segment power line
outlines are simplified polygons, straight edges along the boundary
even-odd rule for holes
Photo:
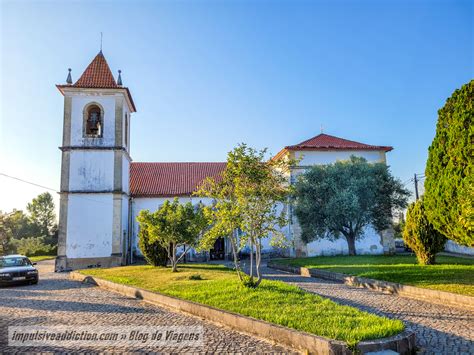
[[[48,187],[32,182],[16,177],[5,174],[0,172],[0,175],[4,176],[8,178],[12,179],[25,183],[42,188],[48,190],[58,193],[60,192],[52,188]]]
[[[55,189],[48,187],[42,185],[34,182],[29,181],[16,177],[0,172],[0,175],[11,179],[19,181],[23,183],[29,184],[35,186],[48,190],[52,191],[56,193],[61,193]],[[102,204],[110,206],[110,203],[93,199],[84,196],[78,195],[74,195],[80,198],[98,203],[102,203]]]

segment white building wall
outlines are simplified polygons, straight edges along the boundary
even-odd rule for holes
[[[474,248],[469,247],[460,245],[451,240],[448,240],[445,245],[445,249],[446,251],[456,253],[474,256]]]
[[[369,162],[385,162],[385,151],[350,150],[346,151],[336,150],[338,151],[295,151],[295,158],[298,159],[302,158],[298,165],[303,166],[330,164],[340,161],[349,160],[352,155],[359,157],[365,158]]]
[[[67,234],[66,255],[69,258],[109,257],[112,252],[113,197],[113,194],[69,194],[68,201]]]
[[[340,255],[348,254],[348,246],[346,238],[342,237],[334,241],[330,241],[326,239],[322,239],[311,242],[307,246],[308,252],[308,256],[317,256]],[[364,237],[356,241],[356,252],[358,255],[367,254],[383,254],[383,247],[380,235],[372,228],[367,228],[364,232]]]
[[[75,150],[70,152],[70,164],[69,187],[69,191],[113,191],[114,167],[114,151],[86,150]],[[128,185],[128,179],[127,177],[126,185]]]
[[[71,117],[71,145],[74,146],[115,146],[115,96],[109,95],[100,96],[96,95],[92,96],[83,94],[85,95],[72,96]],[[89,138],[83,137],[84,112],[84,108],[93,102],[97,103],[104,109],[103,126],[103,138]]]

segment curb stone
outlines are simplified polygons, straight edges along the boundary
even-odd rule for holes
[[[402,297],[412,298],[436,304],[448,305],[463,309],[474,310],[474,297],[447,292],[427,289],[390,282],[355,276],[318,269],[312,268],[298,267],[276,263],[268,262],[267,267],[307,277],[312,277],[342,282],[348,285],[386,293],[395,294]]]
[[[248,334],[256,336],[311,354],[319,354],[344,355],[352,353],[345,342],[330,339],[295,330],[231,312],[165,295],[135,287],[120,284],[94,277],[81,274],[77,272],[70,272],[69,279],[93,284],[105,289],[116,292],[129,297],[137,298],[150,303],[191,314],[223,325]],[[392,350],[402,354],[412,354],[415,350],[415,333],[410,331],[405,331],[393,337],[361,342],[357,345],[357,352],[363,353],[387,350]]]

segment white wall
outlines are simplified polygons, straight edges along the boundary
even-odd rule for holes
[[[71,118],[71,146],[111,146],[115,145],[115,96],[105,96],[96,95],[92,96],[88,95],[78,95],[72,97]],[[96,102],[104,109],[103,132],[103,138],[83,138],[83,123],[84,118],[83,114],[85,106],[92,102]]]
[[[312,242],[307,245],[308,251],[308,256],[337,255],[348,254],[348,247],[347,242],[344,237],[342,237],[333,242],[326,239],[317,240]],[[380,235],[372,228],[367,228],[364,232],[364,237],[361,239],[356,241],[356,252],[358,255],[367,254],[383,254],[383,247]]]
[[[445,249],[446,251],[456,253],[470,255],[474,256],[474,248],[463,246],[460,245],[454,242],[455,241],[448,240],[445,245]]]
[[[110,257],[112,251],[112,234],[113,212],[113,194],[70,194],[68,204],[66,257],[72,258]]]
[[[338,151],[295,151],[295,158],[298,159],[303,157],[298,165],[302,166],[306,166],[326,164],[331,164],[339,160],[349,160],[351,155],[365,158],[369,162],[384,162],[385,151],[350,150],[344,151],[336,150]]]
[[[97,191],[104,190],[109,191],[113,190],[114,164],[114,151],[98,150],[74,150],[70,152],[70,166],[69,189],[72,191]],[[126,185],[128,185],[128,171],[127,176]]]

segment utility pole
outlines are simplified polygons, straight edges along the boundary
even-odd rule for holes
[[[415,190],[416,200],[418,200],[419,199],[418,184],[417,174],[415,172],[414,176],[414,180]]]

